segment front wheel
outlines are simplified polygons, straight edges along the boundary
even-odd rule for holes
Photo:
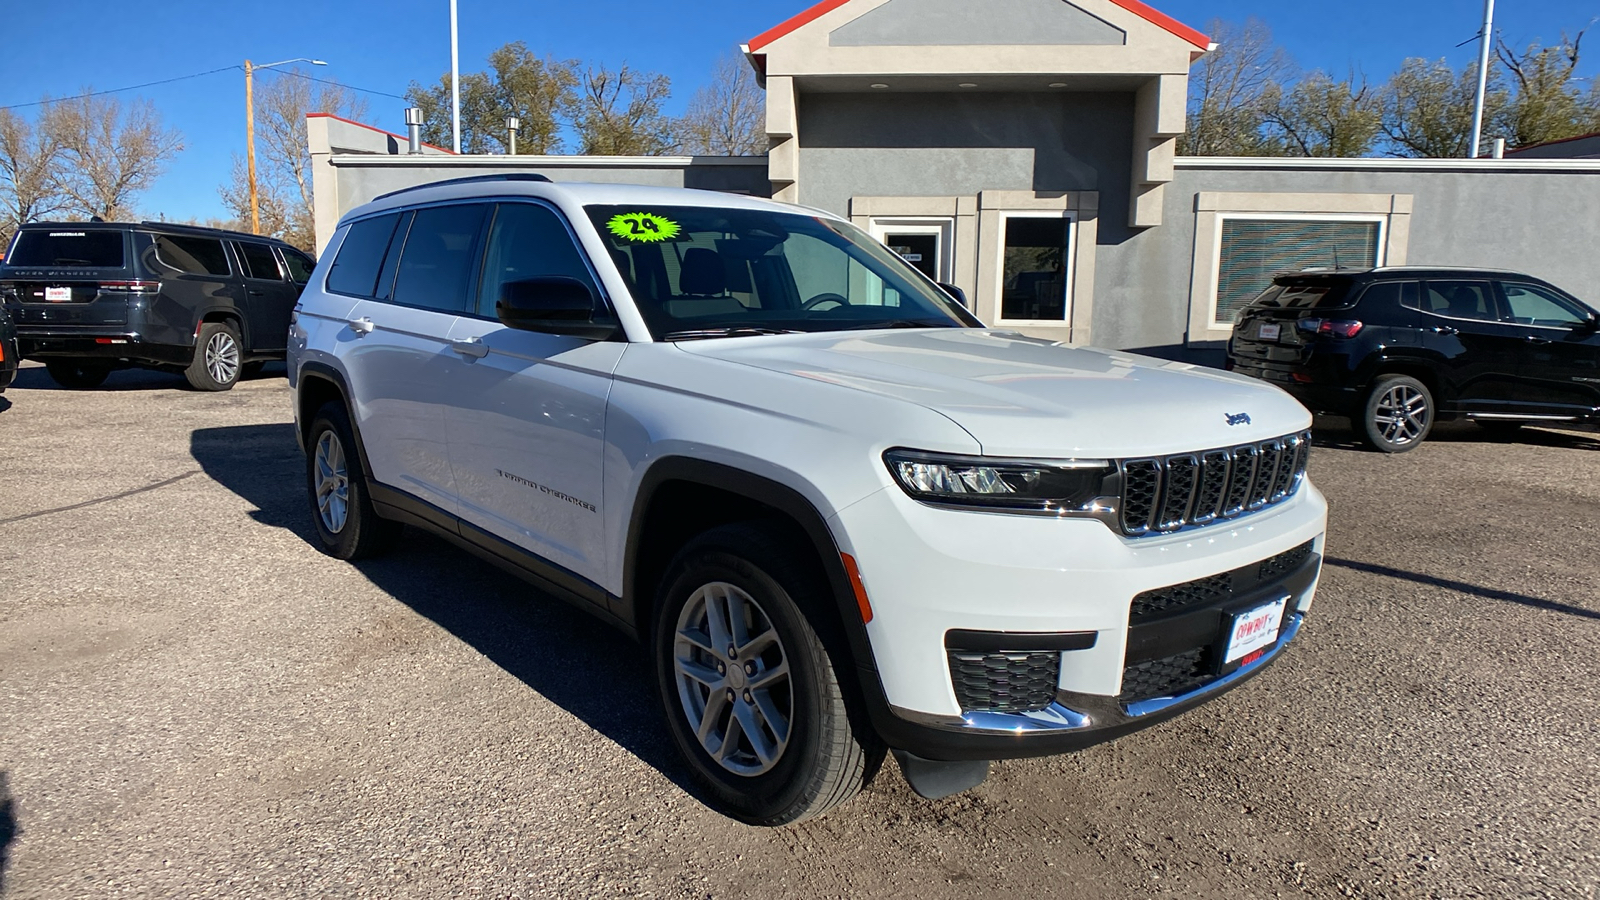
[[[1373,386],[1363,410],[1362,431],[1366,442],[1375,449],[1389,453],[1410,451],[1425,440],[1433,427],[1435,416],[1434,400],[1427,386],[1413,377],[1402,375],[1391,375],[1380,378]]]
[[[372,505],[348,416],[342,404],[330,403],[323,406],[313,418],[308,437],[307,488],[311,514],[320,549],[334,558],[349,560],[378,556],[392,547],[402,528],[401,524],[378,517]]]
[[[834,663],[796,599],[805,597],[809,607],[826,602],[823,584],[768,530],[749,524],[721,527],[696,538],[677,557],[664,584],[657,612],[654,645],[658,682],[671,733],[697,781],[724,812],[751,824],[776,826],[814,817],[855,796],[884,756],[873,737],[858,734],[852,725]]]

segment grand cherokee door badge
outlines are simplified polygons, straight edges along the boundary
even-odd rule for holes
[[[517,475],[496,468],[497,474],[501,477],[515,482],[530,488],[585,509],[595,514],[598,510],[594,505]]]

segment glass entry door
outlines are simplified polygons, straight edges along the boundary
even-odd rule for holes
[[[912,266],[936,282],[947,283],[951,282],[950,239],[953,222],[949,220],[917,220],[873,219],[870,233]]]

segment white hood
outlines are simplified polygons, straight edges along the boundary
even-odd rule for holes
[[[1094,348],[1077,348],[1001,330],[932,329],[823,333],[681,342],[686,352],[905,400],[942,413],[970,433],[988,456],[1113,458],[1197,451],[1277,437],[1310,427],[1310,413],[1281,390],[1253,379],[1203,367]]]

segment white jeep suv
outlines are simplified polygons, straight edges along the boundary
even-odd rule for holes
[[[1313,601],[1325,526],[1326,502],[1305,478],[1311,416],[1279,389],[1221,371],[1056,343],[983,326],[944,289],[846,221],[816,210],[710,192],[618,185],[552,184],[538,175],[465,178],[385,195],[345,216],[301,299],[290,337],[289,370],[315,528],[325,552],[349,560],[389,548],[404,522],[440,534],[636,636],[653,662],[670,732],[712,803],[744,821],[777,825],[819,814],[853,796],[892,749],[915,791],[933,798],[978,785],[992,760],[1070,752],[1149,725],[1218,695],[1260,671],[1291,642]]]

